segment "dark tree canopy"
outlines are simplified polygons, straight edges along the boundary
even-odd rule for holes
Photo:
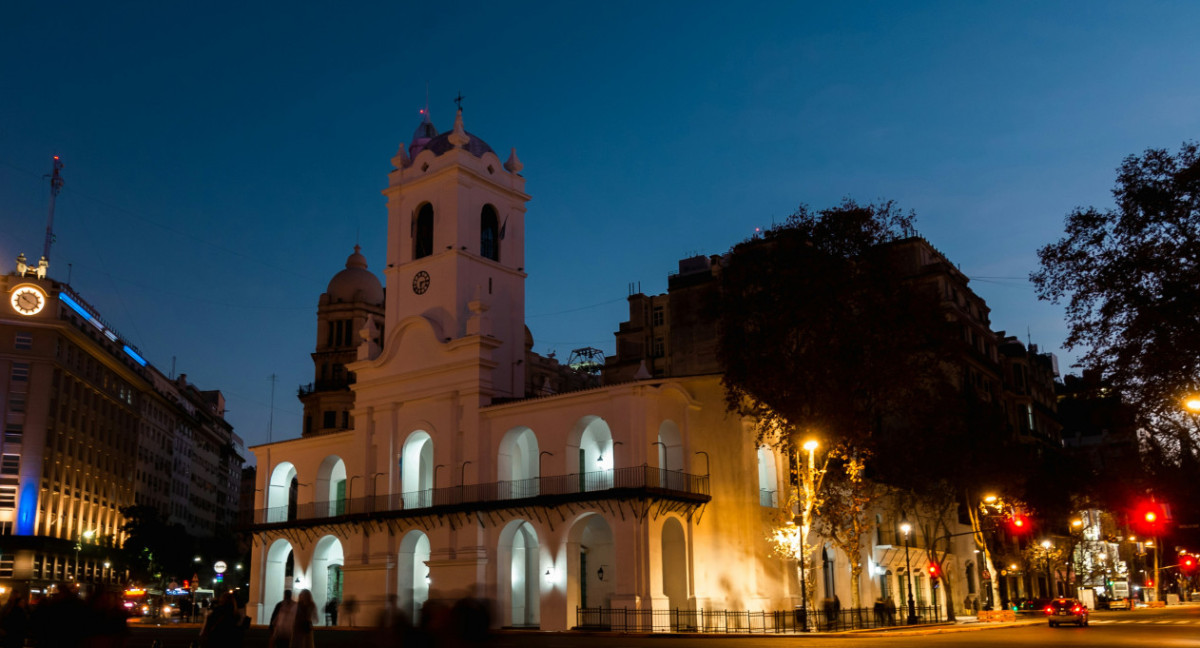
[[[893,421],[920,426],[911,414],[928,410],[947,385],[947,354],[957,335],[949,326],[934,293],[897,271],[892,245],[907,236],[914,218],[890,202],[862,205],[846,199],[841,205],[816,212],[802,206],[782,224],[733,247],[721,270],[721,286],[713,308],[721,326],[718,348],[730,410],[760,419],[781,418],[793,436],[815,434],[831,447],[839,442],[869,446],[868,440]]]
[[[1030,275],[1040,298],[1055,303],[1067,298],[1066,314],[1070,332],[1065,346],[1087,350],[1079,364],[1100,370],[1113,387],[1141,406],[1145,415],[1164,408],[1177,409],[1182,395],[1200,390],[1200,161],[1196,143],[1185,143],[1176,154],[1155,148],[1123,160],[1113,193],[1117,205],[1111,209],[1077,208],[1066,216],[1064,238],[1039,250],[1040,268]]]

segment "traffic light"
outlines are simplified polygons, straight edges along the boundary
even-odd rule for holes
[[[1014,511],[1011,515],[1008,526],[1011,533],[1020,534],[1028,532],[1031,528],[1029,520],[1022,512]]]
[[[1180,558],[1180,570],[1185,573],[1190,573],[1194,571],[1197,565],[1196,558],[1190,555],[1185,555]]]
[[[929,568],[930,583],[932,588],[937,589],[940,585],[939,579],[941,574],[939,565],[936,563],[930,563]]]
[[[1166,506],[1159,502],[1151,500],[1142,502],[1138,504],[1132,514],[1132,525],[1140,535],[1151,536],[1157,536],[1162,535],[1168,522]]]

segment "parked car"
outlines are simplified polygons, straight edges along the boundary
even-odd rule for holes
[[[1064,623],[1074,623],[1081,627],[1088,626],[1089,609],[1080,600],[1071,598],[1060,598],[1050,601],[1044,608],[1050,627],[1056,627]]]

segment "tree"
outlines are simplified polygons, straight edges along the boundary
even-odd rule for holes
[[[1030,275],[1040,299],[1055,303],[1067,298],[1066,314],[1069,332],[1065,347],[1086,349],[1080,365],[1099,369],[1112,386],[1140,406],[1144,421],[1164,408],[1177,413],[1181,397],[1200,390],[1200,278],[1200,154],[1195,143],[1184,143],[1175,156],[1164,149],[1149,149],[1140,156],[1128,156],[1119,167],[1114,189],[1115,209],[1077,208],[1066,216],[1064,238],[1038,250],[1040,268]]]
[[[900,211],[892,202],[862,205],[847,199],[841,205],[816,212],[802,206],[782,224],[735,246],[723,262],[713,313],[719,322],[718,355],[730,410],[764,423],[759,429],[760,440],[781,430],[779,444],[796,449],[802,437],[820,436],[827,448],[843,443],[862,448],[889,421],[908,421],[913,405],[926,402],[931,385],[943,384],[945,352],[953,334],[932,291],[920,290],[896,268],[888,244],[908,236],[915,216]]]
[[[880,493],[881,487],[865,478],[865,463],[869,455],[869,451],[838,448],[830,453],[837,465],[836,469],[826,475],[828,482],[819,509],[815,527],[819,533],[830,538],[849,560],[851,572],[851,608],[858,611],[861,607],[860,579],[863,570],[862,539],[871,527],[870,512],[872,503]]]
[[[1193,520],[1200,515],[1200,507],[1194,502],[1192,477],[1200,466],[1200,427],[1192,414],[1183,412],[1180,401],[1187,395],[1200,393],[1200,150],[1195,142],[1185,142],[1175,154],[1163,149],[1148,149],[1140,156],[1128,156],[1119,167],[1113,194],[1116,206],[1102,210],[1092,207],[1075,209],[1066,216],[1064,238],[1039,250],[1040,268],[1030,275],[1040,298],[1055,303],[1067,299],[1068,348],[1086,350],[1078,365],[1099,370],[1105,383],[1132,408],[1136,426],[1145,434],[1142,461],[1155,491],[1168,496],[1179,513]]]

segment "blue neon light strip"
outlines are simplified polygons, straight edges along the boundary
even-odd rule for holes
[[[111,340],[116,341],[118,337],[106,328],[91,314],[78,303],[65,293],[59,293],[60,300],[94,326],[103,332]],[[128,345],[124,345],[122,350],[140,365],[145,367],[148,362]]]
[[[124,352],[136,361],[140,366],[145,366],[148,362],[144,359],[128,345],[124,345],[123,348]]]
[[[59,296],[60,300],[67,304],[72,309],[87,320],[90,321],[94,321],[95,319],[89,312],[65,293],[60,293]]]

